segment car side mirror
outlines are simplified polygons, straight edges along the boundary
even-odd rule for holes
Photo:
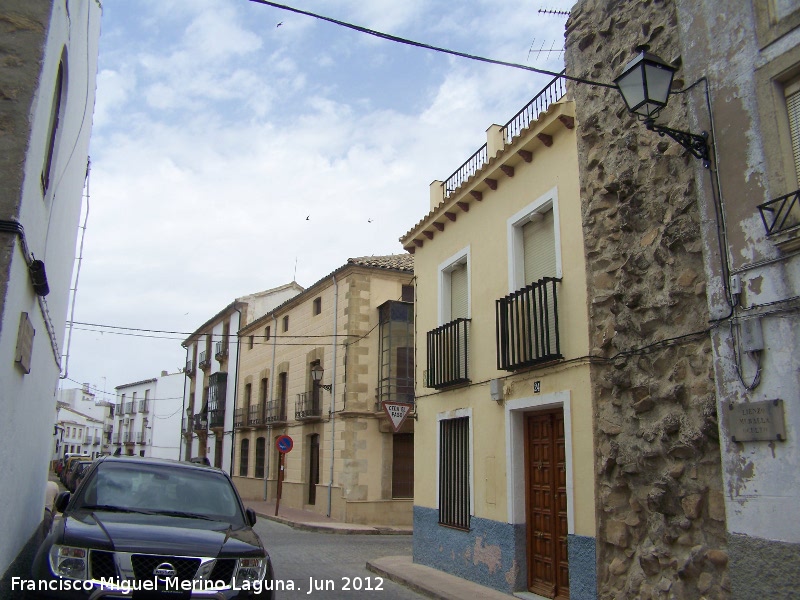
[[[257,521],[257,516],[255,512],[252,508],[246,508],[246,516],[248,524],[251,527],[255,525]]]
[[[56,511],[62,514],[68,504],[71,497],[71,492],[61,492],[57,497],[54,504]]]

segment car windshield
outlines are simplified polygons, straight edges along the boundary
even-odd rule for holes
[[[228,479],[221,473],[205,469],[175,467],[171,465],[115,462],[104,462],[99,464],[85,484],[71,508],[75,510],[94,507],[98,509],[153,513],[223,521],[235,526],[244,525],[244,519],[238,498]]]

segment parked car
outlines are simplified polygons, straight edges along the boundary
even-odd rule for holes
[[[69,476],[66,487],[69,491],[73,492],[76,490],[83,478],[87,473],[92,463],[89,461],[76,461],[73,471]]]
[[[79,459],[70,462],[65,475],[63,482],[66,488],[71,491],[75,491],[75,486],[74,479],[80,468],[84,467],[91,464],[91,460]]]
[[[56,499],[56,510],[64,513],[39,548],[33,561],[32,579],[47,585],[39,585],[38,597],[78,599],[97,598],[131,598],[121,593],[134,584],[154,586],[170,599],[207,598],[273,598],[273,569],[269,554],[252,528],[256,521],[255,511],[244,506],[229,476],[221,469],[164,459],[107,456],[97,459],[90,467],[83,483],[73,495],[65,491]],[[142,597],[155,597],[152,587]]]
[[[66,485],[66,477],[72,464],[77,461],[82,460],[90,460],[90,457],[88,455],[76,454],[72,454],[65,456],[63,469],[59,475],[61,483]]]

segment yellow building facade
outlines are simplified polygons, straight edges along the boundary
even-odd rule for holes
[[[397,433],[382,409],[382,400],[394,400],[405,388],[413,399],[413,257],[405,255],[352,258],[345,265],[239,331],[240,359],[233,427],[234,465],[231,475],[244,499],[276,499],[280,457],[276,442],[282,435],[291,438],[291,450],[285,453],[280,506],[312,510],[347,523],[410,525],[412,518],[413,476],[413,420],[408,420]],[[322,370],[320,381],[315,381],[311,370]]]
[[[595,514],[586,278],[581,221],[574,108],[571,101],[546,102],[546,94],[563,97],[564,81],[558,78],[505,126],[490,126],[486,144],[446,181],[432,183],[430,212],[400,239],[405,249],[414,254],[417,295],[416,338],[417,342],[414,528],[414,561],[508,592],[531,591],[546,597],[569,597],[570,589],[595,589]]]

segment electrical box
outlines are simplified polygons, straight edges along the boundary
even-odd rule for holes
[[[492,400],[499,402],[504,399],[503,380],[499,379],[492,379],[490,382],[490,392]]]
[[[740,324],[741,338],[741,347],[743,351],[748,352],[764,351],[764,345],[761,321],[760,317],[743,320]]]

